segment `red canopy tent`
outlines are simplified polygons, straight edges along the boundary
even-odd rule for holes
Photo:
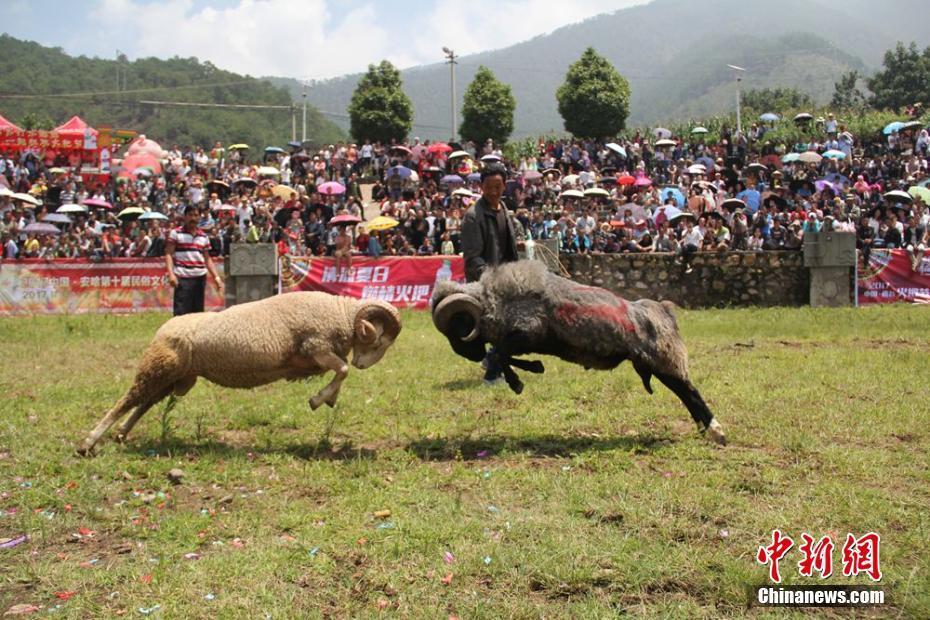
[[[65,123],[55,128],[54,131],[63,137],[78,137],[83,138],[87,129],[90,129],[91,135],[98,136],[98,131],[89,126],[85,121],[75,115]]]
[[[0,130],[10,130],[19,132],[23,130],[17,126],[9,121],[4,117],[0,114]]]

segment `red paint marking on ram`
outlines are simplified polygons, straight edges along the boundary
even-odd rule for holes
[[[584,319],[591,319],[610,322],[619,325],[624,331],[635,332],[635,327],[628,317],[627,304],[621,300],[621,304],[615,306],[606,304],[584,305],[565,303],[558,306],[555,313],[557,320],[568,325],[573,325]]]

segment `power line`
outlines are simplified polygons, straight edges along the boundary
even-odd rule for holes
[[[181,90],[190,89],[240,85],[245,84],[253,84],[263,80],[252,79],[227,82],[158,87],[154,87],[128,90],[108,91],[90,91],[71,93],[23,94],[0,93],[0,99],[39,99],[62,98],[76,98],[112,95],[138,94],[142,93]]]
[[[151,100],[139,100],[131,103],[147,105],[158,105],[172,107],[188,107],[211,108],[226,108],[249,109],[266,109],[293,110],[296,104],[286,105],[243,104],[198,103],[196,102],[175,102]]]

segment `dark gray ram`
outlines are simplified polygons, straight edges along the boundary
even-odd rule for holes
[[[508,384],[514,392],[521,393],[523,385],[513,368],[539,373],[544,371],[541,362],[514,359],[519,356],[532,354],[551,355],[590,369],[612,370],[625,360],[630,360],[648,392],[652,394],[651,379],[653,375],[679,397],[697,424],[717,443],[725,444],[724,431],[689,378],[687,351],[680,335],[671,303],[646,300],[630,302],[602,288],[584,286],[551,273],[539,261],[521,261],[486,270],[478,282],[467,284],[443,282],[436,287],[431,303],[433,321],[438,330],[445,335],[456,353],[472,361],[482,361],[488,342],[495,347]]]

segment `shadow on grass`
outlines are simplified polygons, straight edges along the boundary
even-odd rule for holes
[[[567,457],[584,451],[633,450],[639,453],[651,453],[662,447],[675,443],[676,439],[665,435],[641,434],[630,436],[606,437],[577,437],[552,435],[522,436],[495,436],[427,439],[414,441],[407,445],[407,450],[423,460],[430,461],[454,460],[460,458],[468,460],[493,456],[503,453],[518,453],[540,457]]]
[[[456,391],[473,390],[483,385],[483,379],[480,375],[470,379],[459,379],[447,381],[439,386],[442,390],[449,391]]]
[[[215,440],[187,441],[182,438],[171,438],[164,442],[156,440],[133,442],[122,447],[124,451],[146,456],[171,454],[176,455],[208,455],[232,459],[247,459],[249,455],[286,454],[305,460],[334,461],[361,460],[373,460],[376,455],[376,450],[354,446],[350,443],[344,443],[338,447],[323,439],[313,443],[295,443],[279,446],[263,447],[255,445],[237,445]]]

